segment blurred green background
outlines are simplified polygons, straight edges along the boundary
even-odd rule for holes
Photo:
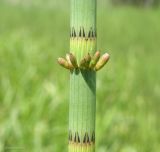
[[[62,68],[57,63],[57,57],[62,56],[69,51],[69,0],[62,1],[50,0],[1,0],[0,3],[0,152],[67,152],[68,126],[69,73]],[[160,9],[157,5],[159,1],[151,4],[152,0],[147,0],[140,3],[122,0],[114,0],[111,2],[103,0],[98,0],[97,28],[98,30],[98,49],[106,51],[111,55],[111,59],[107,66],[102,70],[98,72],[97,79],[97,114],[96,133],[97,141],[96,146],[97,152],[160,152],[160,85]]]

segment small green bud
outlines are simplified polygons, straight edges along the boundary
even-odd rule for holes
[[[90,68],[94,68],[98,61],[100,57],[100,53],[101,52],[97,51],[92,58],[89,66]]]
[[[108,53],[106,53],[103,55],[102,56],[97,63],[94,69],[96,70],[94,71],[97,71],[101,69],[108,61],[110,57]]]
[[[76,58],[72,53],[69,53],[69,57],[70,61],[75,68],[78,68],[78,66]]]
[[[68,61],[63,58],[58,58],[58,63],[63,67],[67,69],[68,69],[72,70],[72,66],[71,68],[68,62],[66,62]]]

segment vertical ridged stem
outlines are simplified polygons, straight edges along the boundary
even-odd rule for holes
[[[95,71],[87,69],[83,70],[78,69],[70,72],[70,91],[69,114],[69,152],[95,152],[95,122],[96,100],[96,75]],[[82,58],[89,53],[93,55],[96,50],[96,0],[71,0],[71,22],[70,26],[71,30],[70,37],[70,51],[77,57],[78,64]]]

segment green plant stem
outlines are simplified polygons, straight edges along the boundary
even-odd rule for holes
[[[95,152],[95,122],[96,100],[96,75],[95,71],[87,69],[76,69],[70,73],[70,91],[69,114],[69,152]],[[78,64],[82,58],[89,53],[93,55],[96,50],[96,0],[71,0],[71,22],[70,26],[71,30],[70,39],[70,51],[77,57]]]

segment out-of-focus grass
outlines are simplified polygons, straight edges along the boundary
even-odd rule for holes
[[[48,152],[53,151],[58,152],[67,151],[68,110],[69,76],[68,72],[58,66],[56,60],[58,56],[63,56],[69,49],[69,8],[60,9],[55,7],[55,9],[49,9],[44,7],[20,6],[5,4],[1,4],[0,7],[0,152],[10,152],[20,150],[30,152]],[[111,56],[111,59],[108,65],[98,73],[97,82],[97,123],[96,127],[97,145],[97,152],[158,152],[160,149],[160,134],[159,130],[160,126],[159,120],[160,92],[160,72],[159,68],[160,46],[159,42],[160,38],[160,22],[159,18],[160,14],[160,10],[144,10],[132,8],[98,8],[98,48],[107,49]]]

